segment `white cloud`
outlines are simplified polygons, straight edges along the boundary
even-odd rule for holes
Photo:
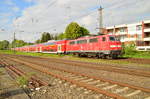
[[[69,0],[57,0],[58,5],[63,5],[73,1]]]
[[[90,16],[87,16],[81,19],[81,24],[88,26],[90,26],[92,23],[94,19],[95,18],[91,18],[93,17],[89,15]]]
[[[97,0],[88,1],[90,0],[27,0],[25,1],[32,2],[36,2],[36,5],[30,6],[32,7],[27,8],[22,12],[22,16],[17,19],[14,23],[17,26],[18,30],[23,30],[27,32],[31,32],[27,35],[31,35],[31,39],[33,35],[32,33],[46,31],[52,32],[56,29],[57,32],[63,32],[65,28],[66,25],[72,21],[76,21],[81,25],[83,25],[89,29],[92,33],[97,32],[96,28],[98,28],[98,14],[97,10],[90,10],[99,4]],[[118,24],[122,24],[124,23],[135,22],[149,17],[146,14],[150,12],[150,7],[149,5],[150,1],[146,0],[108,0],[104,0],[102,3],[104,7],[104,19],[104,26],[108,26]],[[87,14],[89,16],[81,17]],[[93,13],[89,15],[87,13]],[[35,41],[37,39],[33,37]]]

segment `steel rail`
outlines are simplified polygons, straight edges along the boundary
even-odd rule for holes
[[[99,66],[96,64],[92,63],[88,63],[84,62],[85,63],[82,62],[74,61],[61,59],[57,60],[59,59],[54,59],[50,58],[51,59],[53,60],[49,60],[49,58],[42,58],[41,57],[39,58],[38,56],[38,59],[44,59],[42,60],[46,59],[51,62],[61,63],[66,64],[70,66],[74,66],[88,68],[98,70],[102,70],[106,71],[115,72],[123,74],[136,75],[137,76],[150,77],[150,72],[146,71],[133,69],[129,69],[121,67],[120,69],[120,67],[110,66]]]
[[[150,89],[148,89],[136,86],[127,84],[125,83],[118,82],[106,79],[98,77],[86,75],[86,74],[76,72],[72,71],[69,71],[65,69],[58,68],[58,66],[56,69],[56,66],[54,67],[47,66],[42,64],[31,62],[27,62],[20,60],[16,62],[18,62],[25,63],[23,64],[30,65],[34,65],[36,67],[37,66],[41,66],[42,65],[44,67],[57,70],[66,72],[81,76],[92,78],[98,80],[105,81],[103,82],[108,82],[113,84],[117,84],[118,85],[127,87],[138,90],[142,90],[142,91],[150,93]]]
[[[123,86],[124,86],[134,89],[138,90],[142,90],[142,91],[150,93],[150,89],[140,88],[142,87],[133,86],[131,85],[118,82],[116,82],[109,80],[104,79],[91,76],[86,75],[84,74],[80,74],[75,72],[71,72],[63,69],[53,68],[50,67],[48,68],[55,69],[67,72],[77,74],[75,75],[80,75],[92,78],[94,79],[103,81],[111,83],[116,84]],[[63,77],[59,75],[54,74],[48,71],[47,71],[46,67],[43,71],[42,69],[44,68],[40,68],[39,70],[39,65],[43,65],[42,64],[38,64],[38,65],[34,63],[22,61],[23,60],[14,59],[13,60],[17,62],[22,63],[32,68],[40,71],[51,75],[61,79],[64,80],[71,82],[71,83],[74,82],[74,79],[73,81],[67,78]],[[84,87],[88,89],[92,90],[94,89],[90,87],[93,87],[93,86],[91,86],[87,88],[87,84],[83,83],[81,83],[81,85],[79,84],[80,83],[76,81],[75,80],[75,84],[79,85],[80,87],[82,84],[86,85],[82,87]],[[94,86],[95,92],[96,91],[97,93],[98,91],[95,90],[97,90],[99,90],[95,87]],[[125,98],[123,97],[119,95],[119,99],[121,97],[121,98]],[[105,94],[106,96],[106,91],[102,94]],[[101,91],[103,91],[102,89]]]
[[[8,73],[9,71],[12,75],[9,76],[13,76],[14,80],[15,79],[20,76],[27,76],[27,74],[19,69],[13,66],[8,64],[9,63],[3,62],[0,63],[3,64],[5,67],[7,71],[8,69]],[[29,80],[31,83],[32,81],[32,85],[30,82],[29,85],[33,88],[40,87],[41,86],[45,86],[50,85],[48,83],[41,80],[34,76],[31,76]]]

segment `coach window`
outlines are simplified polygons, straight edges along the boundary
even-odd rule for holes
[[[87,43],[87,40],[81,40],[77,41],[77,44],[82,44]]]
[[[80,44],[80,41],[77,41],[77,44]]]
[[[73,41],[68,44],[72,45],[75,44],[75,41]]]
[[[104,37],[102,37],[102,41],[106,41],[106,38]]]
[[[87,40],[82,40],[82,42],[81,40],[82,44],[87,43]]]
[[[92,38],[94,39],[90,39],[89,42],[90,43],[98,42],[98,39],[96,38]]]

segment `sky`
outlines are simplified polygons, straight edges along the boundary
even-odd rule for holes
[[[98,22],[99,16],[98,9],[100,5],[104,8],[103,11],[103,25],[104,27],[116,25],[121,24],[135,23],[144,20],[149,20],[150,18],[150,8],[149,3],[150,5],[150,0],[0,0],[0,41],[3,40],[7,40],[12,41],[14,32],[16,33],[16,38],[19,39],[23,40],[27,42],[33,42],[41,37],[42,32],[49,32],[53,34],[61,33],[65,31],[65,27],[71,22],[76,22],[80,25],[86,27],[91,33],[96,34],[98,31]]]

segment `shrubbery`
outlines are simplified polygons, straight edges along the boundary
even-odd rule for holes
[[[123,46],[123,54],[126,55],[134,55],[138,53],[138,52],[135,47],[135,45],[129,45],[127,46]]]
[[[123,51],[123,55],[124,57],[128,57],[141,58],[150,58],[150,52],[148,51],[138,51],[136,50],[136,46],[134,45],[130,45],[124,46],[125,45],[122,46],[123,50],[122,53]]]

